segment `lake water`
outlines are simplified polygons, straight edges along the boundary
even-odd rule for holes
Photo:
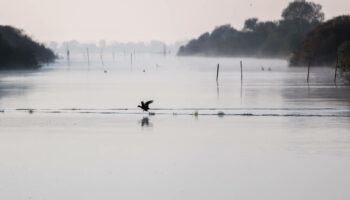
[[[333,69],[312,67],[309,84],[306,83],[307,68],[289,68],[286,61],[266,59],[206,58],[181,57],[141,54],[134,55],[131,65],[130,55],[118,54],[113,62],[112,56],[105,55],[103,66],[97,54],[93,56],[89,67],[83,55],[75,55],[69,66],[64,59],[36,71],[0,72],[0,115],[0,199],[15,200],[29,199],[38,200],[73,200],[156,199],[193,200],[232,199],[251,200],[256,199],[283,200],[327,200],[331,199],[346,200],[350,198],[350,87],[333,83]],[[151,107],[154,115],[149,115],[137,108],[140,100],[155,100]],[[219,79],[216,83],[216,65],[220,64]],[[241,83],[240,60],[243,60],[243,80]]]

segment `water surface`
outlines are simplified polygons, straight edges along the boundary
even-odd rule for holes
[[[333,83],[333,69],[311,67],[310,84],[306,83],[306,68],[290,68],[284,60],[236,58],[202,58],[149,55],[135,55],[132,65],[129,57],[121,53],[113,63],[112,56],[104,55],[104,66],[96,54],[90,67],[82,55],[75,55],[69,67],[64,59],[36,71],[0,72],[0,111],[0,143],[0,199],[88,199],[182,199],[325,199],[350,199],[350,158],[350,87]],[[155,114],[150,116],[137,108],[139,101],[153,99],[152,110]],[[243,79],[242,84],[239,61],[243,60]],[[216,67],[220,63],[219,79],[216,83]]]

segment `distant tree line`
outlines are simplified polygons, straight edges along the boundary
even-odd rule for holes
[[[220,56],[245,56],[268,57],[281,57],[288,58],[298,49],[306,35],[324,21],[324,14],[321,10],[322,6],[314,3],[303,0],[295,0],[288,5],[282,12],[282,19],[278,21],[273,21],[259,22],[257,18],[246,19],[243,30],[237,30],[229,25],[225,25],[217,27],[210,33],[204,33],[199,38],[191,40],[187,45],[180,47],[178,54],[182,56],[189,55]]]
[[[54,53],[43,45],[34,41],[28,36],[23,33],[23,31],[10,26],[0,26],[0,70],[7,69],[23,69],[38,68],[41,64],[46,63],[53,62],[56,57]]]

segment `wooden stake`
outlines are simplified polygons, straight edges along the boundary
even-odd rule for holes
[[[163,55],[166,56],[166,45],[164,43],[163,48]]]
[[[334,81],[335,84],[336,82],[337,75],[338,65],[338,56],[337,56],[335,68]]]
[[[89,54],[89,49],[87,47],[86,51],[87,49],[87,55],[88,67],[90,67],[90,63]]]
[[[101,50],[100,53],[100,58],[102,66],[104,67],[103,54],[103,50]]]
[[[67,44],[67,54],[66,52],[67,56],[67,61],[69,67],[70,65],[70,52]]]
[[[240,61],[240,65],[241,73],[241,83],[243,80],[243,70],[242,61]]]
[[[307,83],[309,83],[309,76],[311,64],[311,61],[310,61],[308,66],[307,79]]]
[[[218,83],[219,70],[219,63],[217,66],[216,80]]]
[[[133,57],[131,52],[130,56],[131,54],[131,66],[133,63]]]

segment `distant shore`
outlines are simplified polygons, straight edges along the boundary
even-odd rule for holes
[[[50,49],[45,47],[44,45],[34,41],[28,36],[24,34],[22,30],[9,26],[0,26],[0,70],[8,70],[31,69],[35,69],[39,68],[44,64],[53,62],[58,57]]]

